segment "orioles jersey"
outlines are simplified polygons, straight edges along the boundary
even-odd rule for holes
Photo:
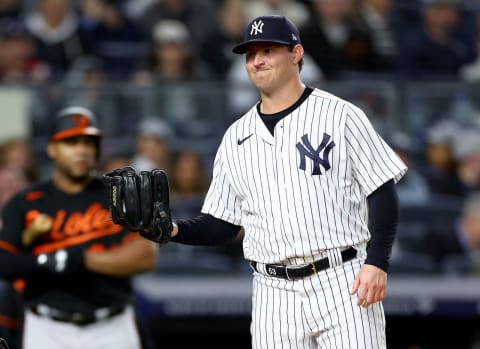
[[[101,178],[95,178],[82,192],[75,194],[67,194],[56,188],[51,180],[35,184],[15,195],[2,210],[3,226],[0,235],[0,248],[13,253],[32,253],[36,255],[53,252],[63,248],[76,249],[104,250],[115,248],[138,235],[129,232],[111,221],[107,203],[107,197]],[[24,298],[30,304],[42,303],[61,310],[75,312],[90,312],[100,307],[121,306],[131,303],[132,286],[129,278],[111,277],[86,271],[72,275],[61,275],[50,273],[40,273],[29,276],[25,280]],[[50,218],[50,226],[25,246],[22,236],[27,229],[32,229],[32,224],[39,215]]]
[[[319,256],[326,250],[357,245],[369,241],[367,196],[390,179],[398,181],[406,171],[407,167],[374,129],[364,112],[351,103],[319,89],[313,89],[310,93],[306,93],[290,108],[285,111],[285,116],[276,124],[272,135],[261,118],[256,105],[227,129],[215,157],[212,181],[203,206],[202,212],[237,225],[242,225],[245,230],[243,245],[245,258],[262,263],[279,263],[287,261],[301,263]]]

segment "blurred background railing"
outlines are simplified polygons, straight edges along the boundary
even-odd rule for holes
[[[133,153],[135,149],[136,126],[141,120],[152,117],[163,120],[174,128],[175,136],[172,142],[173,148],[194,147],[206,155],[211,155],[225,129],[254,103],[257,97],[255,90],[248,84],[209,81],[205,82],[166,83],[153,87],[141,87],[127,83],[103,83],[97,86],[77,85],[8,86],[3,84],[0,90],[3,111],[3,129],[0,133],[1,138],[29,135],[38,156],[42,156],[55,112],[62,106],[72,104],[82,105],[94,110],[106,137],[103,149],[105,157],[119,153]],[[310,83],[348,100],[364,109],[378,131],[390,142],[394,142],[396,132],[401,132],[408,136],[412,155],[418,157],[423,155],[428,130],[446,118],[468,128],[479,123],[480,111],[480,85],[454,82],[422,82],[398,83],[364,78],[355,80]]]
[[[163,120],[173,128],[174,136],[171,140],[172,149],[194,148],[210,160],[225,129],[256,101],[257,94],[250,84],[215,81],[165,83],[152,87],[141,87],[128,83],[104,83],[93,86],[82,84],[56,84],[28,87],[3,85],[0,90],[3,111],[3,138],[28,135],[41,166],[48,166],[48,161],[44,157],[44,150],[55,111],[65,105],[74,104],[86,106],[95,112],[106,137],[103,146],[103,158],[119,154],[134,154],[138,123],[142,120],[152,118]],[[370,118],[377,130],[392,146],[399,142],[408,142],[408,151],[416,166],[426,166],[426,144],[430,141],[427,133],[438,125],[438,133],[447,132],[455,125],[459,127],[448,142],[461,141],[463,132],[479,126],[480,110],[480,85],[455,82],[421,82],[399,83],[363,78],[344,81],[317,82],[310,85],[324,89],[350,101],[362,108]],[[447,119],[450,124],[441,125]]]

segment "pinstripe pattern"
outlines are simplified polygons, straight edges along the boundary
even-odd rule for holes
[[[376,303],[366,308],[357,306],[357,297],[349,294],[356,275],[366,257],[365,246],[370,237],[367,225],[367,212],[366,197],[390,179],[399,180],[406,171],[406,166],[375,131],[365,114],[354,105],[316,88],[308,98],[276,124],[273,138],[254,107],[228,129],[223,138],[215,159],[212,182],[201,211],[245,228],[243,247],[245,259],[262,263],[304,264],[327,256],[332,267],[311,277],[295,281],[273,278],[254,273],[252,319],[251,331],[253,348],[384,348],[386,344],[384,331],[385,320],[381,303]],[[342,263],[340,250],[349,246],[359,248],[359,256],[353,261]]]
[[[251,330],[252,334],[252,348],[256,349],[283,348],[320,348],[343,349],[362,348],[367,349],[386,348],[385,325],[385,319],[382,304],[378,302],[366,308],[360,307],[356,304],[357,300],[355,296],[350,295],[350,289],[356,274],[361,266],[361,259],[357,259],[319,273],[311,277],[296,281],[278,279],[256,274],[253,281],[253,306]]]
[[[243,242],[245,258],[263,263],[277,263],[281,262],[300,263],[323,257],[326,250],[355,245],[369,240],[370,234],[367,228],[367,210],[365,198],[381,185],[392,178],[399,180],[407,168],[376,132],[363,112],[352,104],[316,88],[301,105],[277,124],[273,138],[253,108],[228,129],[222,141],[215,159],[212,183],[202,210],[218,218],[244,227],[246,234]],[[305,133],[315,149],[321,142],[325,132],[335,144],[329,155],[330,168],[327,172],[321,167],[322,175],[312,175],[313,161],[307,158],[305,170],[299,169],[300,157],[296,145]],[[236,143],[250,134],[254,134],[240,146]]]

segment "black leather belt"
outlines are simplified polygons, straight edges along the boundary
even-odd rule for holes
[[[119,306],[100,308],[91,313],[77,312],[68,312],[53,308],[43,304],[38,304],[30,307],[30,310],[34,313],[42,317],[46,317],[56,321],[65,322],[74,324],[78,326],[86,326],[94,323],[98,321],[106,319],[111,318],[116,315],[120,314],[125,310],[125,306]]]
[[[330,264],[328,258],[324,258],[308,264],[297,266],[290,266],[275,264],[265,264],[261,271],[259,268],[259,263],[250,260],[250,266],[257,272],[271,276],[291,280],[307,277],[318,272],[329,268]],[[342,262],[350,261],[357,256],[357,249],[351,247],[341,252]]]

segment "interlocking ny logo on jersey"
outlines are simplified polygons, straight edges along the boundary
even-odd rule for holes
[[[324,132],[322,141],[318,148],[314,149],[310,142],[308,138],[308,134],[303,135],[301,138],[301,142],[298,142],[296,145],[300,155],[300,164],[299,169],[306,171],[306,157],[310,158],[313,162],[313,168],[312,175],[321,175],[320,165],[324,168],[325,172],[331,168],[328,158],[330,152],[335,145],[334,141],[330,141],[331,136],[325,133]],[[320,154],[323,149],[323,155],[321,158]]]
[[[262,20],[258,20],[253,23],[251,27],[250,35],[256,35],[261,34],[263,33],[263,29],[264,23]]]

